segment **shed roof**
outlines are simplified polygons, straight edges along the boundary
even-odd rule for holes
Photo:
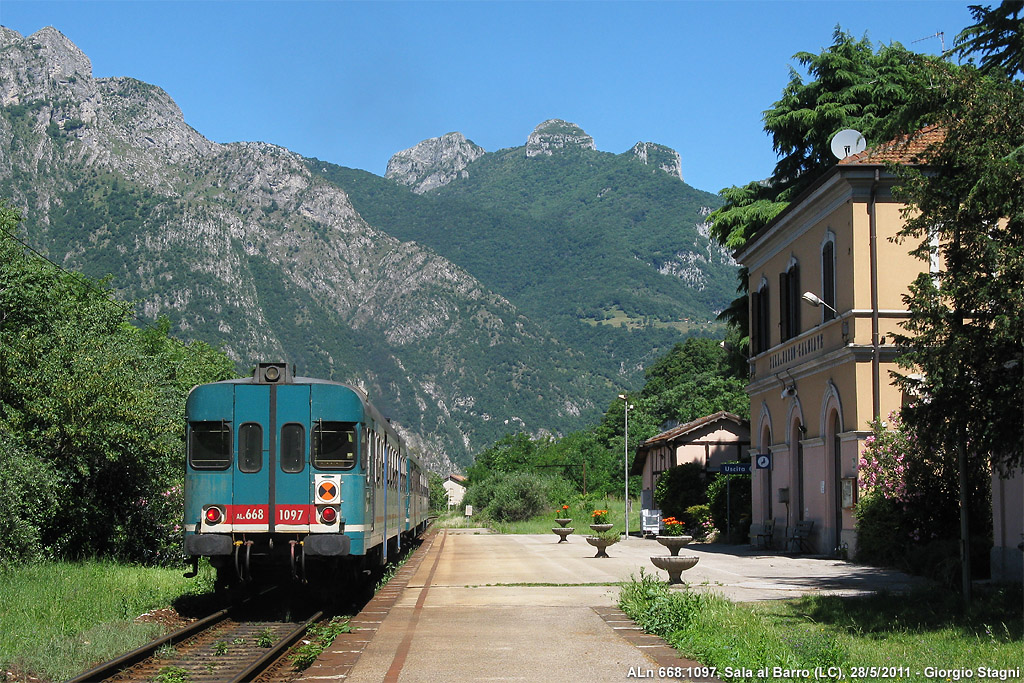
[[[749,427],[748,420],[730,412],[720,411],[709,415],[698,418],[688,423],[674,427],[640,443],[637,447],[637,452],[630,470],[631,474],[641,474],[650,448],[662,445],[668,445],[688,441],[693,433],[704,427],[717,422],[726,421],[732,422],[741,427]]]

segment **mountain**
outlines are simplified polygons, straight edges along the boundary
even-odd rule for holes
[[[461,133],[453,132],[437,138],[426,140],[409,149],[394,155],[387,165],[385,177],[407,186],[414,192],[420,194],[447,184],[461,175],[468,164],[484,154],[485,150],[465,138]]]
[[[631,381],[633,369],[669,349],[683,334],[709,330],[708,321],[734,297],[736,267],[730,256],[710,239],[705,216],[719,204],[719,197],[685,185],[675,164],[680,156],[671,148],[642,142],[620,155],[594,150],[593,138],[575,124],[549,119],[536,127],[524,146],[477,154],[472,160],[459,153],[465,143],[464,136],[435,138],[395,155],[389,167],[389,182],[367,173],[312,160],[310,168],[343,188],[362,217],[390,234],[425,245],[466,270],[573,348],[580,349],[591,364],[591,372],[621,384]],[[410,194],[404,189],[432,172],[427,165],[404,177],[393,160],[404,159],[426,147],[438,158],[462,158],[457,173],[448,173],[448,182]],[[437,166],[450,171],[451,165],[441,161]],[[618,378],[608,368],[620,370]]]
[[[595,421],[619,390],[639,383],[644,362],[667,350],[684,332],[707,331],[707,322],[732,296],[734,265],[708,242],[702,219],[718,198],[686,186],[672,166],[673,151],[659,146],[617,154],[600,153],[580,126],[555,120],[542,123],[522,147],[489,153],[457,133],[450,133],[394,155],[385,178],[298,156],[286,149],[261,142],[215,144],[187,125],[180,109],[161,88],[130,78],[94,78],[89,59],[58,31],[48,27],[27,38],[0,26],[0,196],[23,211],[22,238],[63,268],[110,279],[120,297],[133,302],[142,323],[166,316],[178,335],[220,344],[244,372],[257,360],[288,359],[303,373],[358,384],[380,405],[434,469],[443,472],[467,466],[473,454],[510,431],[564,433]]]
[[[109,274],[121,297],[136,302],[142,320],[167,316],[180,334],[221,344],[243,370],[258,359],[288,358],[304,373],[361,384],[440,470],[467,464],[472,451],[489,444],[511,428],[567,430],[594,414],[593,389],[574,367],[578,353],[560,343],[468,273],[424,246],[400,240],[365,222],[342,191],[309,171],[304,159],[285,149],[264,143],[213,144],[187,125],[177,105],[159,88],[128,78],[93,79],[89,59],[51,27],[28,37],[0,28],[0,195],[23,210],[25,239],[61,266],[98,278]]]

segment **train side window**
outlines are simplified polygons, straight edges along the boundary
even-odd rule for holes
[[[282,471],[289,473],[301,472],[304,468],[305,460],[305,430],[303,425],[298,423],[288,423],[283,426],[281,431],[280,460]]]
[[[225,421],[203,421],[191,423],[189,447],[189,463],[195,469],[227,469],[231,462],[231,425]]]
[[[260,472],[262,466],[263,444],[263,427],[258,423],[244,423],[239,428],[238,468],[241,472],[248,473]]]
[[[356,424],[348,422],[335,422],[318,420],[313,430],[312,439],[312,461],[314,466],[321,469],[351,469],[355,466],[356,458],[357,437]]]

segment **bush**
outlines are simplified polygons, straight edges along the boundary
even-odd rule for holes
[[[429,508],[431,512],[445,511],[448,507],[448,497],[447,492],[444,487],[444,480],[440,475],[433,472],[428,472],[429,486]]]
[[[732,531],[741,538],[745,538],[749,528],[752,509],[751,478],[748,473],[738,475],[720,475],[715,478],[708,487],[708,503],[716,529]],[[732,530],[727,529],[730,510],[727,508],[731,502],[731,512]]]
[[[694,536],[703,536],[706,530],[706,523],[712,522],[712,517],[710,509],[708,505],[695,505],[686,509],[682,518],[686,528],[692,532]]]
[[[526,520],[553,508],[572,495],[573,489],[572,484],[559,477],[540,475],[525,472],[497,473],[477,483],[470,483],[464,502],[494,521],[506,522]]]
[[[857,534],[857,544],[856,561],[879,566],[898,566],[905,555],[908,537],[905,527],[904,505],[897,500],[880,495],[870,495],[858,501],[855,510]]]
[[[683,517],[687,508],[696,505],[707,503],[707,491],[706,476],[700,463],[687,463],[666,470],[659,479],[655,491],[655,500],[664,516]]]
[[[0,435],[0,480],[3,484],[0,488],[0,563],[38,559],[42,552],[41,529],[50,510],[55,488],[53,483],[55,479],[48,465],[30,456],[22,447],[15,443],[6,435]]]

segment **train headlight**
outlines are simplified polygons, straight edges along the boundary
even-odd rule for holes
[[[223,521],[224,517],[223,511],[218,506],[209,506],[204,513],[204,518],[207,525],[216,525]]]
[[[324,507],[320,509],[320,522],[323,524],[333,524],[337,521],[338,513],[335,507]]]

